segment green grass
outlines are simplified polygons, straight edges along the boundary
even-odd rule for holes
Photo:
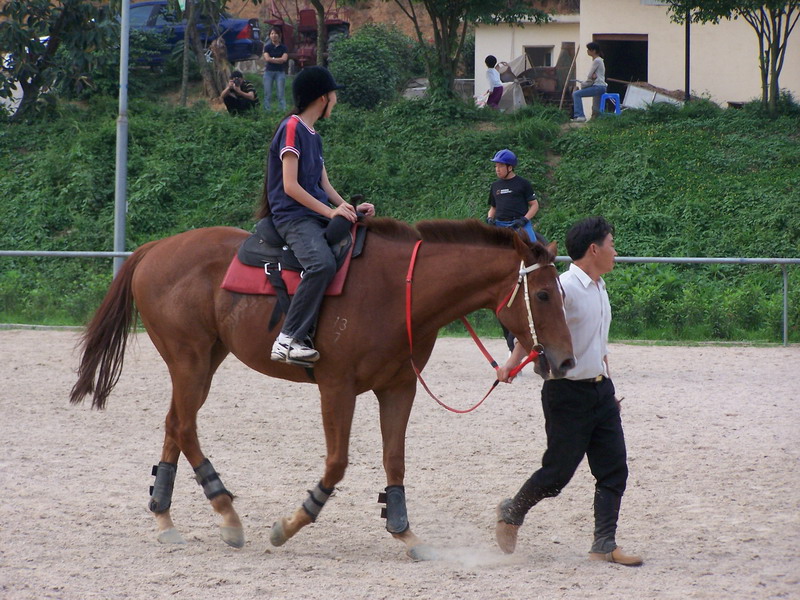
[[[381,214],[410,222],[430,218],[482,218],[486,214],[488,189],[495,176],[490,158],[498,148],[510,147],[520,156],[519,173],[532,181],[542,203],[536,226],[547,238],[561,242],[572,223],[585,216],[602,213],[614,224],[618,253],[630,256],[800,256],[800,112],[790,106],[780,118],[768,119],[752,107],[724,111],[701,102],[681,110],[659,106],[649,111],[631,111],[578,128],[561,129],[567,115],[536,105],[509,116],[442,101],[398,101],[370,111],[339,104],[330,120],[318,124],[325,143],[326,165],[334,185],[343,195],[363,193]],[[212,225],[230,225],[250,229],[262,186],[265,149],[281,115],[259,111],[237,118],[210,109],[202,102],[183,109],[156,100],[132,99],[130,106],[127,248],[182,231]],[[82,105],[64,104],[49,119],[0,128],[0,249],[111,251],[113,244],[114,167],[116,101],[98,95]],[[778,266],[619,264],[607,277],[615,317],[611,335],[615,339],[780,341],[782,334],[782,280]],[[0,321],[80,325],[93,313],[110,281],[111,260],[0,257]],[[797,268],[790,267],[790,341],[800,341],[800,282]],[[471,317],[481,334],[500,336],[492,313]],[[458,322],[444,330],[458,336],[463,328]]]

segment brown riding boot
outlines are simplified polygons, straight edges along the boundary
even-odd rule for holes
[[[511,524],[507,522],[504,513],[511,502],[511,498],[501,501],[496,510],[497,519],[495,535],[498,545],[503,552],[507,554],[513,553],[515,549],[517,541],[517,537],[520,526]]]
[[[641,566],[643,563],[643,559],[639,556],[626,554],[618,547],[611,552],[605,553],[589,552],[589,559],[593,561],[603,561],[628,566]]]

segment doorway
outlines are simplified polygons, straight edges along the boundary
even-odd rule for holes
[[[628,86],[626,82],[637,81],[648,82],[648,34],[595,34],[592,39],[599,44],[604,57],[609,93],[618,93],[622,99]]]

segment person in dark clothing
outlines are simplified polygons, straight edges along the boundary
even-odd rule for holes
[[[499,227],[506,227],[524,231],[528,238],[533,241],[537,241],[537,236],[534,230],[531,220],[538,211],[539,205],[536,195],[530,182],[515,173],[515,168],[518,162],[516,155],[508,149],[502,149],[496,153],[491,160],[495,165],[495,172],[498,178],[491,186],[489,196],[489,207],[486,222]],[[500,323],[503,333],[510,352],[514,350],[514,336]]]
[[[529,181],[516,174],[515,169],[518,162],[516,155],[508,149],[504,149],[497,152],[491,160],[495,163],[495,172],[498,178],[491,186],[489,197],[489,208],[487,216],[487,223],[502,227],[511,227],[518,230],[524,230],[531,241],[538,241],[532,225],[531,220],[537,213],[539,209],[539,203],[532,186]]]
[[[246,80],[241,72],[237,70],[232,72],[231,77],[228,84],[221,94],[221,97],[229,113],[234,114],[241,114],[257,106],[258,102],[256,93],[253,84]]]
[[[263,108],[268,112],[271,108],[271,101],[273,82],[277,91],[277,98],[281,111],[286,111],[285,92],[285,85],[288,60],[288,51],[282,40],[282,33],[279,27],[275,26],[270,29],[269,36],[270,42],[266,44],[263,54],[263,58],[266,63],[263,80],[264,103]]]
[[[303,69],[295,78],[293,84],[294,112],[280,123],[269,148],[265,194],[275,227],[303,267],[303,277],[295,293],[280,332],[271,350],[271,360],[311,367],[321,356],[313,346],[312,339],[324,293],[336,271],[336,259],[325,237],[326,227],[334,217],[341,216],[352,223],[356,221],[358,212],[370,217],[375,214],[373,204],[363,203],[355,208],[346,202],[330,183],[324,163],[321,138],[314,127],[318,120],[329,117],[337,101],[336,90],[340,88],[328,70],[317,65]]]
[[[594,540],[589,555],[590,559],[639,567],[643,562],[641,557],[624,553],[616,544],[615,537],[622,496],[625,491],[628,474],[626,447],[615,388],[609,374],[608,359],[608,335],[611,319],[610,304],[602,276],[613,269],[616,254],[611,224],[601,217],[592,217],[575,224],[567,234],[566,245],[569,255],[574,261],[560,279],[564,294],[564,308],[577,364],[564,379],[545,380],[541,393],[547,443],[541,466],[523,485],[514,497],[503,500],[497,507],[496,541],[503,552],[512,553],[516,545],[518,532],[528,511],[542,499],[557,496],[568,483],[585,455],[596,482],[594,498]],[[518,344],[506,363],[498,372],[498,379],[507,383],[509,371],[525,357],[525,350]]]

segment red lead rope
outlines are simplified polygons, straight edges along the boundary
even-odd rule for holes
[[[489,390],[481,400],[470,408],[463,410],[453,408],[444,403],[430,390],[413,360],[413,342],[411,309],[413,273],[418,252],[422,241],[420,240],[415,244],[411,257],[406,279],[406,321],[408,338],[410,350],[410,361],[413,369],[419,381],[429,396],[444,408],[454,413],[463,414],[471,412],[480,406],[498,385],[499,380],[495,379]],[[500,367],[482,343],[465,317],[461,317],[462,322],[472,338],[489,363],[496,370]],[[537,358],[539,353],[533,349],[526,359],[509,372],[509,377],[516,376],[525,365]]]

